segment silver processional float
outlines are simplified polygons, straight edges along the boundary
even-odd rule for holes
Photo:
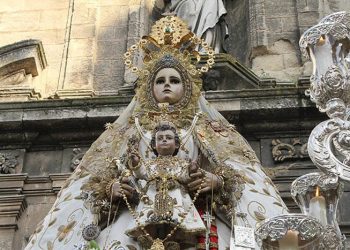
[[[349,72],[350,60],[350,14],[345,12],[337,12],[324,18],[316,25],[307,30],[301,37],[299,45],[304,55],[312,60],[313,66],[313,72],[310,80],[311,84],[306,93],[316,105],[320,112],[325,112],[330,119],[322,122],[313,129],[308,141],[308,152],[312,162],[322,171],[304,175],[296,179],[291,185],[291,195],[301,209],[301,214],[294,214],[282,215],[265,220],[257,226],[255,233],[261,248],[265,250],[279,249],[283,250],[306,249],[310,250],[314,249],[333,250],[345,249],[345,238],[340,231],[337,219],[337,204],[342,195],[344,183],[350,181],[350,76]]]

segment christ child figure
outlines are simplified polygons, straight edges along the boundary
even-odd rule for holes
[[[126,232],[128,236],[137,237],[145,233],[141,230],[145,230],[156,238],[162,237],[159,232],[160,224],[165,230],[161,230],[166,236],[173,228],[178,227],[171,237],[184,239],[184,237],[189,239],[205,232],[206,228],[194,206],[194,202],[200,191],[195,192],[193,200],[189,194],[187,184],[191,181],[190,172],[197,171],[195,164],[177,157],[180,145],[180,140],[175,127],[172,123],[166,122],[162,122],[157,125],[152,134],[151,147],[156,157],[153,159],[142,161],[139,156],[135,154],[131,156],[131,170],[136,181],[141,190],[140,201],[136,209],[138,215],[137,219]]]

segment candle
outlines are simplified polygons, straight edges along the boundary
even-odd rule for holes
[[[317,187],[316,190],[316,195],[310,201],[309,211],[309,215],[319,220],[323,226],[326,226],[327,224],[326,205],[326,202],[324,197],[319,194],[319,187]]]
[[[297,250],[299,249],[298,244],[298,231],[288,230],[286,235],[283,238],[278,241],[279,243],[279,250]]]

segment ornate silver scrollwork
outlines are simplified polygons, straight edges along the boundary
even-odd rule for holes
[[[350,20],[350,14],[344,11],[340,12],[334,13],[324,18],[316,25],[305,31],[300,40],[299,45],[301,49],[304,56],[308,58],[309,57],[307,49],[309,45],[313,45],[317,44],[319,40],[322,35],[329,34],[333,36],[336,40],[341,40],[345,38],[349,38]]]
[[[332,173],[337,175],[343,179],[350,180],[350,122],[338,119],[330,119],[319,124],[312,132],[309,138],[308,147],[309,156],[314,163],[318,168],[324,172],[328,173]]]
[[[349,23],[350,25],[350,13],[349,15],[346,11],[343,11],[339,12],[333,13],[327,16],[322,19],[321,19],[319,23],[342,23],[348,26]]]
[[[291,194],[294,200],[295,200],[297,204],[299,202],[295,199],[297,195],[304,195],[308,192],[310,187],[319,186],[322,191],[335,190],[337,189],[339,185],[342,186],[338,181],[338,176],[334,174],[312,173],[310,173],[302,176],[293,181],[292,185],[291,186]],[[341,188],[339,192],[343,191]]]
[[[346,110],[346,106],[345,103],[349,103],[350,99],[350,93],[349,95],[350,87],[349,76],[348,72],[343,72],[339,66],[333,65],[324,73],[324,75],[317,77],[314,74],[311,79],[312,83],[308,92],[307,93],[312,101],[315,102],[321,112],[326,112],[328,116],[332,118],[337,117],[344,118]]]
[[[264,221],[259,225],[255,231],[257,237],[260,241],[269,238],[274,241],[281,239],[285,236],[288,230],[294,230],[299,232],[299,235],[302,240],[309,240],[317,238],[321,235],[323,228],[321,224],[315,219],[306,215],[300,214],[288,214],[274,217]]]
[[[329,225],[325,228],[325,229],[322,235],[322,238],[320,248],[324,250],[330,250],[328,249],[337,250],[343,249],[343,243],[344,239],[341,238],[337,233],[334,227]]]
[[[336,150],[344,157],[343,164],[350,166],[350,131],[348,130],[344,131],[340,131],[337,137],[333,138],[333,144]]]

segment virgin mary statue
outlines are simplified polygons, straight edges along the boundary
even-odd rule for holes
[[[138,77],[135,97],[116,121],[112,124],[106,124],[106,130],[92,145],[83,158],[79,166],[63,186],[52,208],[36,229],[25,249],[230,249],[235,228],[254,228],[259,221],[287,212],[287,208],[281,199],[276,188],[264,172],[255,154],[246,141],[225,118],[210,105],[201,94],[201,73],[206,72],[214,63],[214,51],[209,45],[189,31],[185,23],[177,17],[167,16],[156,22],[150,35],[141,39],[137,44],[130,47],[124,55],[125,63]],[[189,166],[187,182],[177,186],[176,175],[167,180],[167,169],[174,165],[175,158],[184,166]],[[150,160],[154,163],[152,168],[157,168],[163,175],[149,174],[149,179],[155,183],[153,192],[146,190],[150,185],[143,180],[138,180],[132,173],[142,162],[143,169],[151,171]],[[144,56],[144,64],[141,69],[132,64],[132,58],[138,51],[142,51]],[[154,147],[154,139],[157,149],[166,148],[170,145],[176,145],[170,151],[175,153],[169,156],[158,155]],[[200,56],[195,49],[199,44],[207,53],[205,63],[197,66]],[[171,124],[160,132],[154,129],[164,123]],[[146,214],[140,209],[146,207],[152,212]],[[171,197],[173,191],[177,193],[177,198]],[[177,214],[176,220],[172,219],[172,214]],[[181,206],[181,213],[174,210]],[[253,239],[253,245],[249,248],[257,248]],[[175,136],[177,142],[172,144]]]

